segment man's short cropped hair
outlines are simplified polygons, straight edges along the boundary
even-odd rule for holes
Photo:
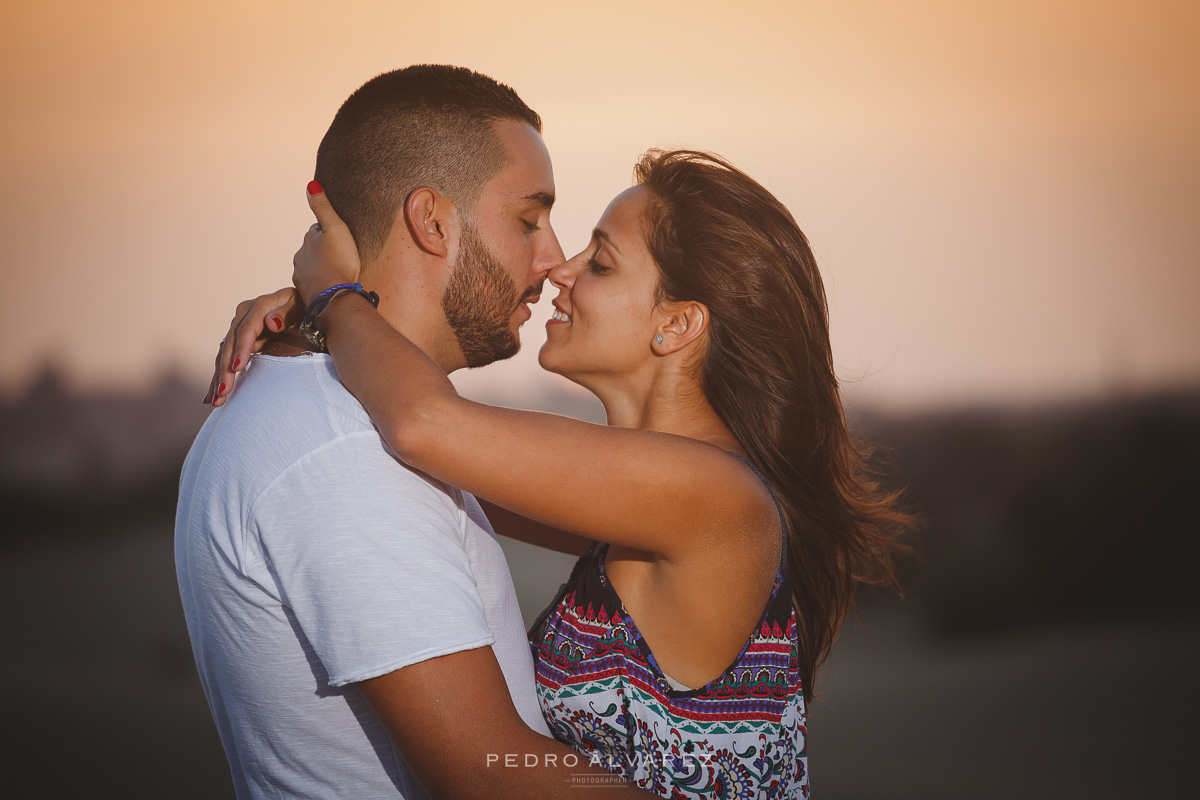
[[[343,103],[317,150],[316,175],[332,204],[353,233],[364,265],[377,258],[407,197],[416,188],[426,186],[445,194],[464,213],[470,213],[484,184],[506,167],[507,154],[492,125],[497,120],[510,119],[526,123],[541,133],[541,118],[509,87],[467,68],[439,65],[416,65],[379,75],[363,85]]]

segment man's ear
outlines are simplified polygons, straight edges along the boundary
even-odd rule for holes
[[[436,190],[428,187],[418,187],[408,197],[404,205],[404,219],[413,240],[421,249],[433,255],[445,257],[448,253],[448,246],[450,231],[450,222],[454,215],[453,204]]]
[[[701,303],[692,301],[666,304],[659,309],[663,316],[651,345],[656,354],[665,355],[678,351],[700,338],[707,328],[709,316],[707,307]]]

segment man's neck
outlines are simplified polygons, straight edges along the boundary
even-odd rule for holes
[[[296,325],[269,337],[263,347],[261,353],[268,356],[281,357],[294,357],[313,354],[313,350],[300,334]],[[457,347],[442,347],[441,350],[450,352],[439,352],[439,348],[427,345],[420,340],[407,337],[432,359],[447,374],[463,367],[461,352]]]
[[[369,263],[363,264],[359,279],[366,288],[376,291],[380,297],[378,312],[386,322],[407,338],[448,374],[466,366],[465,358],[447,321],[441,301],[442,286],[431,281],[432,271],[417,261],[422,256],[410,244],[385,252]]]
[[[398,313],[392,308],[381,308],[380,311],[385,321],[434,361],[443,372],[448,374],[467,365],[453,335],[439,311],[437,318],[430,315],[420,316],[414,313]]]
[[[465,360],[440,306],[431,307],[426,298],[412,297],[397,299],[382,296],[378,312],[388,324],[400,333],[429,357],[447,374],[465,366]]]
[[[314,352],[300,334],[298,327],[293,326],[269,338],[261,351],[263,355],[282,357],[291,357],[310,354]]]

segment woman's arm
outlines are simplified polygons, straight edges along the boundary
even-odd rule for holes
[[[666,433],[596,425],[556,415],[488,406],[462,399],[439,366],[391,325],[360,296],[351,294],[333,300],[319,320],[342,383],[365,407],[393,452],[408,464],[518,515],[587,540],[601,540],[677,560],[695,556],[698,544],[742,546],[758,542],[763,530],[776,530],[774,505],[763,485],[737,458],[708,443]],[[295,258],[294,283],[307,301],[327,286],[355,280],[360,266],[352,236],[317,186],[308,199],[319,221],[305,237],[305,245]],[[239,339],[230,352],[248,357],[250,344]]]
[[[745,533],[773,528],[774,507],[759,480],[734,457],[707,443],[666,433],[601,426],[551,414],[488,406],[461,398],[437,364],[395,329],[358,295],[347,295],[332,302],[320,320],[341,381],[364,406],[393,452],[408,464],[515,513],[589,540],[597,539],[674,558],[693,553],[699,540],[716,544],[741,528]]]

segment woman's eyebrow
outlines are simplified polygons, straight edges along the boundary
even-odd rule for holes
[[[615,242],[611,238],[608,233],[599,228],[594,228],[592,234],[593,238],[600,239],[604,241],[610,246],[619,254],[621,254],[620,248],[616,246]]]

